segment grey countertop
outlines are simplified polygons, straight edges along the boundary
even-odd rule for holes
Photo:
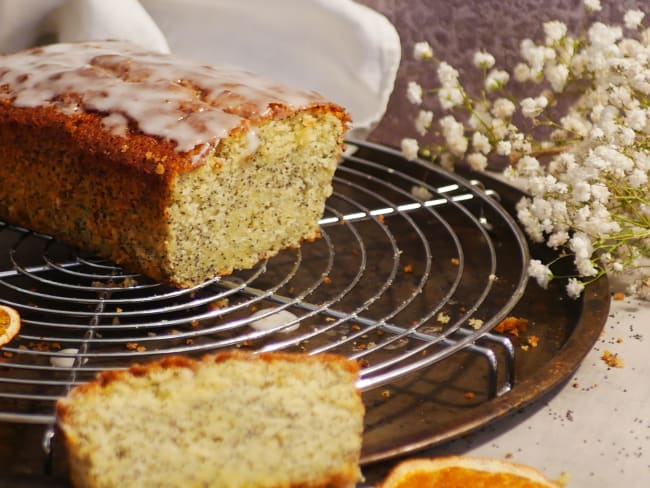
[[[613,300],[608,318],[602,335],[569,381],[546,399],[523,409],[502,421],[488,426],[476,433],[443,446],[417,454],[417,456],[435,456],[460,453],[471,455],[504,458],[536,467],[552,478],[566,478],[568,488],[622,486],[628,488],[640,488],[650,486],[650,353],[648,339],[650,335],[650,303],[627,298],[621,301]],[[616,354],[622,362],[622,367],[611,367],[601,358],[605,351]]]

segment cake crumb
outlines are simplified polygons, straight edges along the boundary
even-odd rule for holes
[[[605,350],[601,356],[601,358],[608,366],[618,368],[624,368],[624,363],[622,359],[617,353],[613,353],[607,350]]]
[[[532,335],[527,338],[527,342],[531,347],[535,348],[537,347],[539,343],[539,339],[537,336],[533,335]]]
[[[480,329],[483,325],[484,324],[483,320],[474,318],[470,318],[468,322],[469,326],[476,330]]]
[[[526,331],[528,322],[528,320],[524,318],[520,318],[509,316],[502,321],[495,327],[495,331],[499,333],[504,333],[509,334],[514,336],[518,336],[522,333]]]
[[[214,310],[224,308],[228,306],[229,304],[229,300],[226,296],[226,298],[222,298],[209,303],[208,308],[210,310]]]

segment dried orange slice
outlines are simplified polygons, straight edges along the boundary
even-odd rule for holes
[[[528,466],[494,459],[465,456],[449,456],[440,458],[424,459],[409,459],[398,464],[388,475],[380,487],[385,488],[434,488],[438,487],[453,488],[481,488],[485,487],[498,488],[560,488],[560,484],[548,480],[537,470]]]
[[[18,334],[21,324],[20,314],[13,308],[0,304],[0,347],[8,343]]]

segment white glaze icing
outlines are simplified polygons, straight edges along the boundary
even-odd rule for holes
[[[169,55],[145,51],[129,43],[118,41],[55,44],[0,57],[0,98],[10,98],[17,107],[52,106],[65,113],[73,113],[78,111],[97,112],[103,115],[105,127],[113,134],[127,134],[129,121],[145,134],[171,139],[177,143],[176,150],[183,152],[191,150],[200,145],[213,144],[247,120],[267,116],[273,104],[280,104],[299,109],[324,100],[314,92],[295,89],[247,72],[202,65]],[[248,140],[250,148],[256,146],[256,137]]]
[[[246,143],[247,141],[246,150],[246,155],[250,155],[255,153],[259,147],[260,141],[258,133],[255,129],[252,129],[247,132],[246,137]]]

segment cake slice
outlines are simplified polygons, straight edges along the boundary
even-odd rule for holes
[[[196,361],[177,357],[123,371],[101,373],[95,381],[79,386],[57,403],[58,422],[68,453],[71,480],[76,488],[171,487],[261,488],[266,487],[352,487],[360,478],[359,460],[362,438],[364,408],[355,383],[358,373],[357,363],[335,355],[306,356],[301,354],[225,352]]]
[[[319,236],[318,221],[323,212],[349,120],[344,109],[313,92],[289,87],[243,71],[206,66],[163,54],[148,52],[126,42],[97,42],[54,44],[0,57],[0,219],[50,235],[164,283],[187,288],[214,277],[252,266],[260,260]]]

